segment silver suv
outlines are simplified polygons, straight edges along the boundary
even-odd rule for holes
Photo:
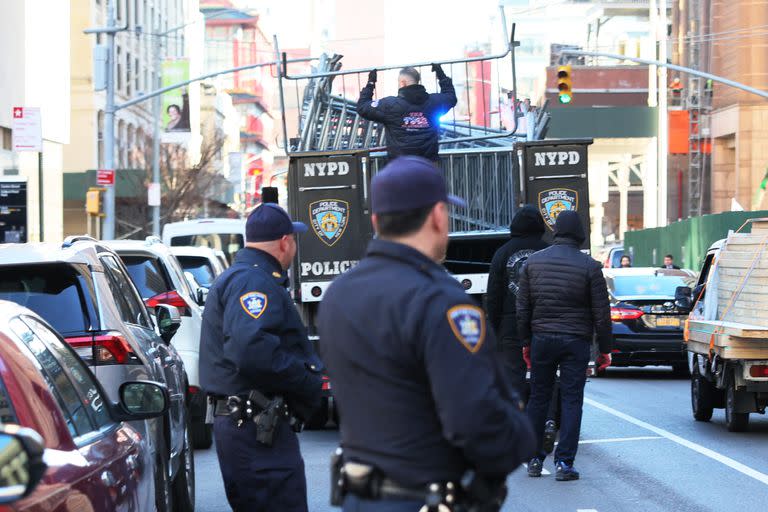
[[[70,237],[62,244],[45,243],[0,245],[0,300],[12,301],[36,312],[57,330],[91,368],[112,401],[119,400],[119,388],[122,383],[139,379],[153,380],[166,384],[170,397],[169,410],[163,418],[136,422],[135,427],[149,437],[155,463],[155,499],[159,512],[192,510],[194,505],[194,468],[189,419],[186,406],[187,379],[182,360],[169,342],[180,322],[177,309],[161,305],[155,313],[164,319],[162,332],[158,331],[119,257],[102,243],[88,237]]]
[[[206,397],[199,384],[199,353],[204,295],[203,290],[199,289],[193,290],[182,268],[170,249],[157,237],[150,236],[143,240],[119,240],[103,242],[119,255],[145,304],[151,307],[161,304],[176,306],[181,314],[181,325],[173,340],[173,345],[184,362],[188,379],[188,407],[190,415],[193,445],[196,448],[207,449],[212,445],[213,439],[212,425],[205,424],[206,408]]]

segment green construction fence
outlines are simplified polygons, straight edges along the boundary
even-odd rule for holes
[[[632,258],[632,263],[634,267],[653,266],[661,266],[665,254],[672,254],[677,265],[683,268],[699,270],[709,248],[715,242],[726,237],[730,230],[737,231],[749,218],[768,218],[768,211],[752,211],[750,212],[726,212],[701,216],[675,222],[667,226],[626,232],[624,242],[625,254],[629,253]],[[745,225],[741,232],[749,232],[751,226]]]

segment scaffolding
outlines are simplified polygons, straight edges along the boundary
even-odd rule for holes
[[[704,193],[710,168],[711,140],[710,129],[712,88],[703,77],[688,74],[684,108],[689,112],[688,166],[688,217],[695,217],[704,214]],[[702,42],[701,36],[704,32],[705,13],[709,11],[708,0],[690,0],[687,12],[688,16],[687,51],[688,67],[699,70],[708,71],[708,48],[701,48],[709,43]]]

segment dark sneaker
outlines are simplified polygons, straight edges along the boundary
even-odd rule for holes
[[[570,465],[563,461],[558,461],[556,464],[556,481],[567,481],[578,480],[580,476],[579,472],[574,469],[573,465]]]
[[[540,458],[532,458],[528,464],[528,468],[527,469],[529,477],[538,477],[542,476],[543,462]]]
[[[545,428],[543,438],[543,449],[547,454],[551,454],[554,449],[555,442],[557,435],[558,430],[556,422],[553,420],[548,420],[545,425]]]

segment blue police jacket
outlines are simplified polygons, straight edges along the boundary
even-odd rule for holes
[[[233,265],[217,278],[209,292],[204,310],[201,337],[199,367],[201,384],[206,393],[223,396],[247,393],[254,388],[267,395],[281,395],[303,409],[315,407],[319,404],[322,382],[321,377],[322,365],[307,337],[307,333],[299,314],[286,288],[288,280],[286,273],[274,257],[258,249],[245,248],[238,252]]]
[[[482,310],[468,297],[459,283],[441,267],[416,250],[401,244],[377,239],[370,243],[366,256],[359,265],[337,278],[327,291],[319,310],[320,355],[327,367],[341,415],[341,435],[345,459],[371,464],[402,485],[421,485],[436,481],[456,481],[470,467],[490,477],[504,477],[535,452],[534,434],[518,399],[495,357],[495,341]]]

